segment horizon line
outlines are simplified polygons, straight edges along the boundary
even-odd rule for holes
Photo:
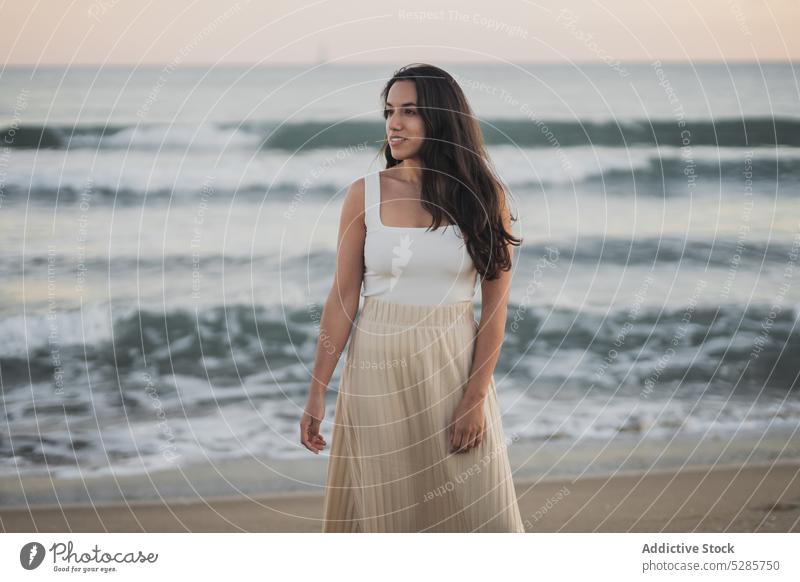
[[[271,62],[239,61],[219,63],[209,62],[196,62],[174,65],[170,62],[149,62],[145,63],[123,62],[108,63],[90,62],[59,62],[37,63],[33,62],[3,63],[2,68],[86,67],[125,68],[137,67],[142,68],[152,68],[170,66],[177,68],[240,67],[291,67],[324,65],[335,66],[382,66],[397,67],[399,61],[376,61],[354,62],[331,60],[322,61],[287,61]],[[800,64],[800,60],[796,61],[789,59],[696,59],[672,60],[655,58],[648,60],[616,60],[617,64],[630,66],[649,65],[657,61],[665,65],[695,65],[700,64],[729,65]],[[561,61],[517,61],[509,62],[487,61],[451,61],[437,60],[433,61],[411,60],[410,62],[423,62],[434,63],[444,66],[467,66],[484,65],[507,66],[566,66],[573,65],[610,67],[607,62],[595,60]]]

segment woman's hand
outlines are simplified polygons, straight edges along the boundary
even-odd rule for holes
[[[484,397],[475,398],[464,396],[454,411],[450,434],[450,440],[451,452],[464,452],[481,444],[483,438],[485,426],[484,403]]]
[[[325,403],[324,394],[312,392],[309,397],[303,416],[300,422],[301,436],[301,441],[304,446],[311,451],[317,454],[326,446],[326,442],[323,436],[319,432],[320,424],[324,417],[325,409]]]

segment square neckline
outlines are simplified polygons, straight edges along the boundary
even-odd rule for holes
[[[384,229],[407,230],[420,230],[432,232],[436,232],[434,230],[430,230],[432,225],[426,227],[402,226],[391,226],[384,224],[381,218],[381,208],[382,204],[381,187],[381,169],[376,172],[377,209],[376,214],[376,219],[379,226]],[[453,225],[451,224],[444,225],[444,230]]]

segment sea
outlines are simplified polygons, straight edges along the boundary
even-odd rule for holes
[[[321,63],[299,66],[4,67],[0,83],[0,475],[75,476],[133,474],[253,458],[291,463],[315,457],[299,443],[299,421],[307,397],[323,305],[333,280],[340,209],[349,184],[382,166],[378,150],[384,135],[380,91],[398,65]],[[647,446],[642,468],[673,442],[728,443],[749,434],[737,460],[767,462],[800,454],[800,332],[800,86],[793,63],[663,63],[657,61],[625,64],[441,64],[458,80],[479,120],[492,164],[512,195],[515,233],[524,239],[515,256],[505,341],[494,373],[510,451],[540,451],[523,459],[545,474],[555,461],[540,452],[554,445],[566,455],[620,445],[629,450]],[[330,382],[323,431],[329,442],[343,357]],[[593,455],[583,455],[580,472],[594,472]]]

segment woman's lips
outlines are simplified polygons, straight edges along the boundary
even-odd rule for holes
[[[389,138],[389,144],[392,145],[397,145],[405,141],[406,139],[407,138],[395,137],[391,137],[393,138]]]

